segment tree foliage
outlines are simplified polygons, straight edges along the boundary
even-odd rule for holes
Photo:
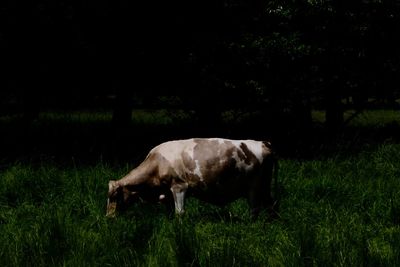
[[[336,0],[246,1],[242,0],[192,1],[138,1],[117,0],[55,1],[41,0],[29,3],[9,1],[1,6],[1,22],[5,27],[0,32],[3,50],[7,51],[3,65],[8,69],[5,88],[23,102],[28,113],[43,106],[72,106],[76,103],[88,107],[94,96],[117,95],[116,107],[125,106],[123,113],[129,112],[134,97],[142,97],[146,106],[154,105],[158,96],[178,96],[184,108],[195,109],[209,119],[224,109],[270,109],[280,112],[287,110],[295,114],[299,111],[307,113],[312,106],[327,109],[327,119],[334,125],[342,122],[342,99],[351,97],[356,108],[363,108],[368,98],[385,99],[392,102],[398,94],[400,45],[398,35],[400,27],[400,5],[397,1],[381,0],[364,0],[348,1]]]

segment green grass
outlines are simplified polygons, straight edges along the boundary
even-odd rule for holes
[[[171,111],[164,109],[147,110],[143,109],[135,109],[132,113],[132,124],[139,125],[166,125],[187,120],[188,120],[190,114],[182,110],[173,110]],[[91,111],[62,112],[54,112],[43,112],[39,114],[38,121],[55,122],[68,123],[89,123],[110,122],[112,119],[112,111],[99,111],[95,112]]]
[[[350,120],[349,125],[357,127],[369,127],[380,128],[392,124],[400,124],[400,112],[397,110],[367,110],[360,113],[356,116]],[[313,121],[319,123],[325,123],[325,111],[317,110],[313,110],[312,115]],[[355,114],[356,114],[356,110],[346,110],[344,113],[344,120],[346,121]]]
[[[117,168],[100,163],[90,167],[63,167],[48,163],[36,165],[16,163],[0,171],[0,266],[400,266],[400,144],[386,144],[353,156],[305,161],[281,160],[279,177],[281,194],[280,219],[270,222],[265,214],[254,222],[250,220],[247,203],[241,199],[224,208],[219,208],[191,199],[187,203],[187,213],[182,220],[168,218],[164,207],[157,205],[136,204],[125,213],[115,219],[105,219],[105,204],[108,179],[119,177],[130,169],[131,165]]]
[[[38,126],[42,126],[43,124],[58,123],[65,125],[72,124],[104,123],[108,123],[112,121],[112,110],[99,110],[95,111],[91,110],[80,110],[78,111],[46,111],[40,112],[35,122]],[[191,119],[192,112],[179,109],[168,110],[166,109],[135,109],[132,111],[131,124],[140,125],[155,125],[159,126],[168,125],[185,122]],[[9,123],[14,121],[20,119],[22,115],[12,115],[0,116],[0,123]]]

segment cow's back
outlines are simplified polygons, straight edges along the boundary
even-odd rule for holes
[[[179,178],[187,181],[191,185],[196,186],[200,183],[207,185],[217,184],[234,183],[238,180],[247,178],[254,173],[258,172],[264,160],[271,152],[262,142],[251,140],[235,140],[216,138],[204,139],[206,138],[195,138],[193,139],[171,141],[161,144],[153,149],[151,152],[159,155],[166,160]]]

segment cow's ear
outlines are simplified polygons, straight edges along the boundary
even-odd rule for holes
[[[121,188],[123,193],[123,199],[125,203],[130,203],[136,201],[138,198],[139,200],[139,193],[135,191],[129,191],[129,190],[125,188]]]
[[[133,201],[139,198],[139,196],[138,192],[134,192],[136,191],[132,192],[129,192],[128,194],[131,201]]]

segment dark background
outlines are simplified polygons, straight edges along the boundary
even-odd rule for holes
[[[375,131],[348,127],[351,120],[366,110],[381,109],[398,109],[400,73],[400,5],[398,1],[369,0],[357,1],[261,1],[257,0],[147,1],[96,0],[80,1],[41,0],[28,2],[8,0],[0,3],[0,42],[2,77],[0,81],[0,144],[1,162],[49,160],[95,162],[100,159],[112,162],[142,158],[152,146],[166,140],[193,137],[214,137],[271,139],[282,156],[319,157],[322,153],[353,152],[366,143],[378,143],[388,139],[397,142],[399,128],[396,123]],[[185,120],[177,120],[170,124],[137,124],[132,121],[132,111],[137,109],[149,111],[166,110],[171,114],[182,112],[190,117]],[[40,114],[55,112],[67,113],[84,111],[95,116],[98,112],[109,111],[113,114],[109,121],[56,121],[41,119]],[[326,111],[324,124],[312,122],[312,110]],[[226,120],[226,114],[247,119]],[[343,116],[346,109],[354,112],[348,117]]]

